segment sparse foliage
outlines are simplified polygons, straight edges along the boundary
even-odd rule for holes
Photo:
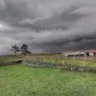
[[[23,44],[21,48],[22,54],[26,55],[28,51],[28,45],[24,44]]]
[[[12,46],[11,52],[12,50],[16,56],[17,52],[21,51],[21,55],[26,55],[27,54],[31,55],[31,53],[28,49],[28,45],[24,44],[23,43],[20,49],[17,45]]]
[[[16,56],[16,54],[18,54],[16,53],[20,51],[18,46],[16,45],[12,46],[11,52],[12,50]]]

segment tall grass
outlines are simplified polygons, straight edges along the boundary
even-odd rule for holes
[[[18,59],[23,58],[23,56],[19,55],[14,56],[16,55],[9,55],[7,56],[0,56],[0,63],[2,63],[15,60]]]

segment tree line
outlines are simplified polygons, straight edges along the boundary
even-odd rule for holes
[[[12,46],[11,51],[13,51],[15,55],[19,52],[21,52],[21,56],[22,55],[30,54],[31,56],[31,53],[28,49],[28,45],[24,44],[22,44],[22,46],[20,48],[16,45]]]

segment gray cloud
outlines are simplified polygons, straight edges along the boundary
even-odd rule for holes
[[[60,52],[66,50],[74,50],[91,49],[95,49],[96,47],[95,43],[96,41],[96,26],[95,28],[96,22],[96,1],[94,0],[66,0],[68,1],[64,0],[0,0],[0,46],[0,54],[6,54],[10,53],[10,47],[15,44],[19,45],[19,46],[24,43],[28,44],[31,51],[34,52]]]

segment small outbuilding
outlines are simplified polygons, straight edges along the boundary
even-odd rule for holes
[[[63,55],[68,56],[84,56],[85,55],[84,51],[70,51],[68,52],[62,52]]]
[[[86,56],[96,56],[96,50],[86,50],[84,51]]]
[[[65,56],[96,56],[96,50],[84,50],[82,51],[70,51],[62,52],[61,54]]]

